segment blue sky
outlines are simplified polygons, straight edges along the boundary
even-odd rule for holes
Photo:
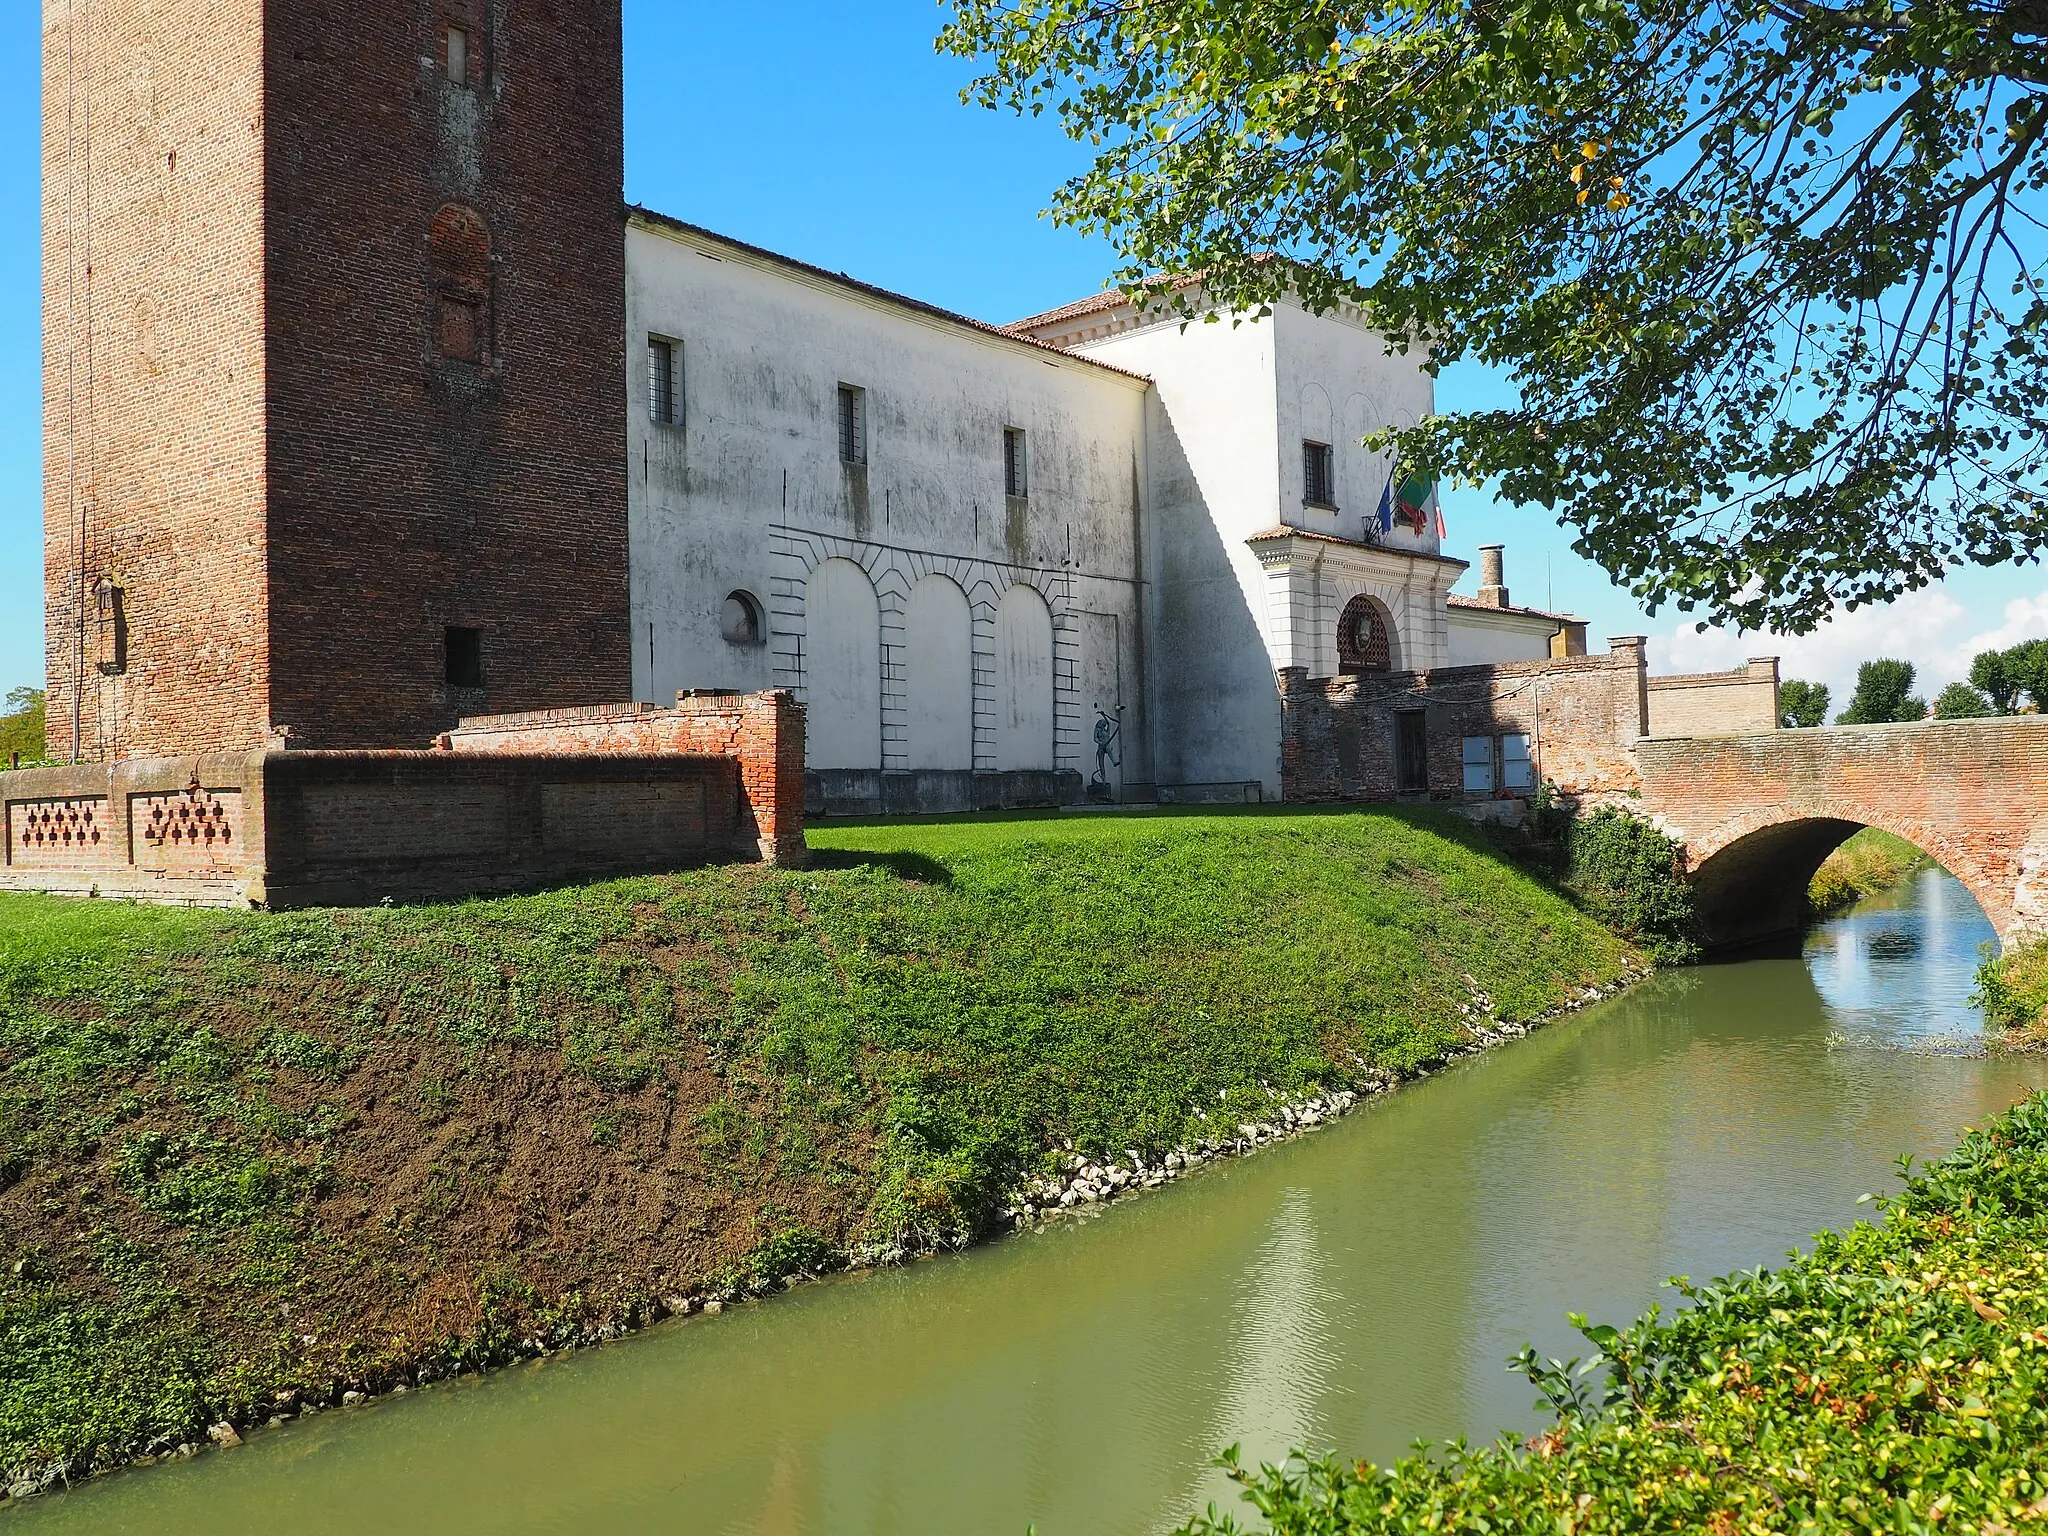
[[[965,67],[932,51],[942,11],[927,0],[870,0],[858,6],[790,0],[766,14],[750,7],[627,0],[628,197],[694,222],[991,321],[1015,319],[1097,290],[1116,263],[1113,251],[1054,228],[1038,216],[1058,181],[1083,163],[1049,120],[1016,120],[959,104]],[[1745,636],[1697,635],[1674,613],[1646,620],[1541,512],[1499,505],[1483,492],[1453,491],[1445,501],[1453,552],[1468,556],[1479,542],[1505,541],[1515,600],[1585,614],[1595,636],[1648,631],[1662,670],[1732,665],[1748,654],[1788,653],[1788,673],[1844,683],[1858,659],[1882,653],[1916,656],[1933,682],[1948,680],[1978,644],[2048,634],[2048,579],[2038,567],[1971,573],[1887,610],[1854,614],[1814,639],[1785,643]],[[33,0],[0,0],[0,420],[0,689],[41,681],[38,163],[39,7]],[[1439,383],[1439,408],[1484,405],[1503,397],[1498,381],[1454,370]]]

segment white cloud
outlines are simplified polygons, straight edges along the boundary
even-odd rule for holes
[[[1653,674],[1716,671],[1740,666],[1751,656],[1779,655],[1782,676],[1828,684],[1838,710],[1852,694],[1860,663],[1880,656],[1911,660],[1918,671],[1916,689],[1929,699],[1947,684],[1966,677],[1973,657],[1985,650],[2006,648],[2027,639],[2048,638],[2048,590],[2007,602],[2000,624],[1980,629],[1982,620],[1938,586],[1913,593],[1888,606],[1841,613],[1810,635],[1787,637],[1721,630],[1698,632],[1689,624],[1649,639],[1649,660]]]

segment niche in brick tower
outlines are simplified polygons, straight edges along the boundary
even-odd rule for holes
[[[456,203],[442,207],[432,221],[428,240],[433,298],[432,325],[435,351],[445,359],[481,366],[490,362],[491,240],[483,218],[473,209]]]

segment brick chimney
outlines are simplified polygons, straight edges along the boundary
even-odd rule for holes
[[[1479,547],[1481,578],[1477,599],[1480,603],[1497,608],[1509,607],[1509,592],[1504,583],[1504,544],[1490,544]]]

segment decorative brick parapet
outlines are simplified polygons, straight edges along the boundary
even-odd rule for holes
[[[458,753],[701,755],[738,760],[744,827],[765,862],[800,867],[810,859],[804,835],[804,709],[786,689],[746,695],[704,692],[683,692],[672,709],[641,702],[468,719],[439,740],[443,750]]]
[[[0,887],[219,905],[240,901],[260,875],[264,860],[263,753],[230,753],[0,773],[0,816],[4,816],[5,846],[0,852]]]

